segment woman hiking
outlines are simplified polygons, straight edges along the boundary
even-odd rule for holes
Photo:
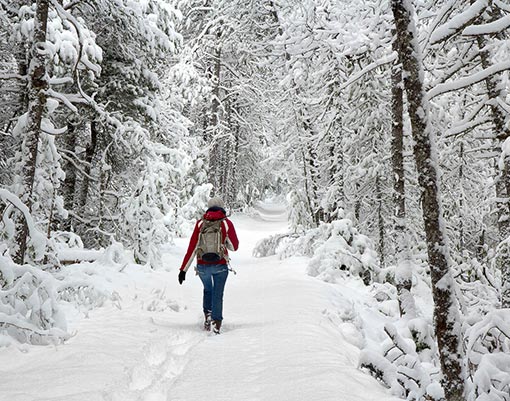
[[[178,278],[180,285],[185,279],[186,274],[196,254],[197,260],[196,270],[203,284],[203,309],[205,318],[204,329],[210,331],[212,326],[214,333],[219,334],[222,322],[223,296],[225,284],[228,274],[228,250],[237,251],[239,243],[235,229],[231,221],[227,218],[222,199],[218,197],[213,197],[208,202],[208,208],[202,219],[197,221],[185,256],[180,269]]]

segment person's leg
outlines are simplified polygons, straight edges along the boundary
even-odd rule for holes
[[[213,281],[210,266],[206,265],[198,265],[197,270],[200,278],[203,284],[204,289],[203,290],[203,310],[206,317],[212,310],[213,299],[212,301],[213,294]]]
[[[213,278],[212,310],[212,320],[221,322],[223,319],[222,313],[223,305],[223,297],[226,280],[228,276],[228,269],[227,265],[214,265],[212,274]]]

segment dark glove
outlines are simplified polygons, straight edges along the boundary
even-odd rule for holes
[[[182,286],[183,281],[185,281],[186,272],[182,270],[179,273],[178,280],[180,285],[181,284]]]

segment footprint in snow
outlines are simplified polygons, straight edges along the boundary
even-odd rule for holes
[[[146,358],[149,365],[154,366],[158,366],[162,365],[167,358],[167,341],[160,340],[155,342],[151,343],[147,353],[146,354]]]
[[[152,390],[143,395],[142,400],[145,401],[167,401],[167,390],[165,389],[161,389],[157,390]]]
[[[168,390],[172,384],[182,373],[189,360],[188,353],[195,345],[204,340],[204,337],[198,333],[175,333],[169,337],[166,336],[152,341],[144,346],[144,358],[135,366],[128,370],[125,384],[110,391],[108,391],[104,397],[105,401],[167,401]]]
[[[150,386],[153,382],[154,378],[154,374],[150,368],[144,364],[134,367],[131,373],[131,382],[129,386],[130,390],[143,390]]]

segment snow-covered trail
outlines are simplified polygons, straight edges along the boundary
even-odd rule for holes
[[[201,282],[191,271],[182,287],[177,284],[177,270],[188,240],[179,240],[167,256],[169,272],[130,271],[125,273],[136,280],[136,286],[126,279],[121,291],[122,311],[108,306],[91,312],[90,317],[78,323],[76,336],[64,345],[56,347],[30,347],[29,352],[23,353],[12,347],[0,351],[0,401],[64,400],[69,401],[204,401],[306,400],[379,401],[397,400],[375,380],[357,369],[358,350],[353,344],[360,340],[349,334],[348,325],[339,330],[340,317],[350,314],[351,305],[346,294],[356,294],[356,289],[334,286],[305,275],[306,258],[293,258],[281,261],[273,257],[255,259],[250,255],[257,240],[286,229],[285,211],[276,205],[259,206],[260,217],[240,215],[232,217],[240,239],[240,250],[232,256],[232,264],[238,275],[229,274],[224,297],[224,330],[219,336],[201,332]],[[160,312],[147,310],[147,304],[160,305],[168,301],[159,291],[164,288],[168,297],[187,308],[178,312],[162,307]]]

